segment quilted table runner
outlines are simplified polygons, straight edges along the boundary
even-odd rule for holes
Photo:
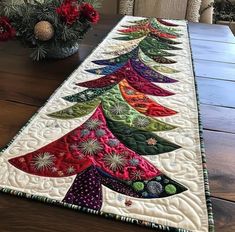
[[[10,143],[6,148],[2,149],[0,157],[0,183],[1,191],[96,214],[104,215],[124,221],[145,225],[164,231],[189,232],[187,231],[204,232],[213,231],[213,222],[205,161],[201,139],[198,105],[187,26],[185,21],[140,18],[125,16],[86,60],[62,85]]]

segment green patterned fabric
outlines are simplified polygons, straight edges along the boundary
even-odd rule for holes
[[[153,60],[147,56],[141,51],[143,50],[139,50],[139,57],[142,62],[147,66],[153,69],[154,71],[159,72],[170,74],[178,73],[179,71],[175,69],[162,65],[158,64]]]
[[[180,34],[178,29],[166,27],[160,25],[156,19],[151,19],[150,22],[151,26],[157,29],[162,32],[177,36],[181,35]]]
[[[107,124],[110,129],[117,138],[129,148],[134,151],[141,155],[156,155],[167,152],[170,152],[176,149],[177,149],[181,147],[168,141],[162,138],[151,132],[141,130],[125,126],[125,124],[121,122],[113,121],[107,118]],[[149,141],[152,141],[152,144],[148,144]]]
[[[146,54],[149,56],[158,56],[162,57],[171,56],[175,56],[175,54],[170,53],[166,51],[154,48],[154,47],[145,40],[144,40],[140,43],[140,47],[145,53]]]
[[[115,37],[115,39],[120,40],[125,40],[123,41],[132,40],[139,39],[145,36],[150,32],[146,30],[147,31],[134,32],[130,33],[126,33],[128,35],[120,37]],[[126,34],[124,33],[120,33],[121,35]]]
[[[112,88],[114,86],[110,85],[112,86],[108,86],[103,88],[89,89],[87,89],[79,93],[76,93],[76,94],[64,97],[62,98],[70,102],[83,102],[90,101],[100,96]]]
[[[101,100],[97,99],[92,101],[83,103],[78,103],[72,106],[67,108],[60,111],[55,112],[51,114],[48,114],[48,116],[61,119],[70,119],[79,118],[85,116],[93,111],[99,105],[100,101]]]
[[[178,50],[181,48],[178,48],[169,44],[165,43],[167,42],[162,42],[153,37],[149,36],[148,36],[140,43],[143,47],[148,46],[146,47],[151,47],[153,49],[160,50],[158,49],[169,50]]]
[[[104,112],[107,117],[108,118],[115,121],[119,121],[130,127],[132,127],[148,131],[160,131],[171,130],[175,128],[174,126],[165,123],[153,118],[144,116],[145,115],[141,114],[129,105],[123,98],[121,94],[118,86],[116,86],[102,96],[102,105]]]

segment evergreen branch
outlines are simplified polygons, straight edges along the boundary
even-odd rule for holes
[[[47,53],[47,50],[45,46],[43,45],[39,45],[35,48],[34,49],[31,55],[30,56],[34,61],[38,61],[45,58]]]
[[[35,60],[39,60],[45,57],[48,50],[52,47],[72,47],[82,39],[87,31],[91,27],[91,23],[87,20],[83,18],[77,20],[71,25],[67,25],[56,12],[56,8],[60,6],[63,0],[47,0],[43,1],[39,0],[25,0],[23,4],[16,4],[17,0],[3,0],[5,1],[0,3],[0,10],[4,11],[2,14],[6,16],[10,19],[12,26],[15,28],[17,37],[24,44],[35,48],[31,56]],[[45,42],[38,41],[35,37],[34,32],[35,25],[41,21],[47,21],[51,24],[54,29],[54,36],[49,40]],[[93,4],[97,7],[101,6],[99,5],[97,0],[76,0],[79,2],[77,3],[88,2]]]

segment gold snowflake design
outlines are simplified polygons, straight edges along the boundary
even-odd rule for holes
[[[40,153],[32,159],[31,164],[36,170],[41,171],[47,170],[51,168],[54,164],[55,156],[52,154],[48,152],[43,152],[45,153]]]
[[[103,158],[104,164],[111,170],[115,172],[115,171],[119,171],[123,169],[125,166],[127,162],[127,161],[123,154],[119,154],[114,152],[113,153],[105,154],[105,156]]]
[[[118,103],[114,105],[110,108],[110,112],[115,115],[121,115],[125,113],[127,113],[125,112],[129,109],[128,108],[125,104],[119,103]]]
[[[92,130],[96,130],[102,123],[100,120],[96,119],[91,119],[85,123],[85,126],[88,128],[86,129]]]
[[[100,142],[95,139],[89,139],[83,142],[79,145],[79,148],[84,155],[94,155],[98,153],[103,150],[103,146],[100,143]]]
[[[134,124],[139,127],[143,128],[148,126],[150,123],[149,119],[141,116],[142,117],[138,117],[134,119]]]

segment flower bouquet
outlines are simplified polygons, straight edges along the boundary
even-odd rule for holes
[[[35,0],[29,2],[25,0],[22,4],[14,5],[10,5],[6,2],[2,4],[3,14],[0,18],[0,41],[5,41],[12,38],[16,35],[17,39],[21,40],[26,45],[33,49],[31,55],[32,59],[37,61],[46,58],[64,58],[69,56],[78,51],[79,43],[93,23],[97,23],[99,19],[99,14],[96,9],[101,4],[96,0],[45,0],[42,2]]]

